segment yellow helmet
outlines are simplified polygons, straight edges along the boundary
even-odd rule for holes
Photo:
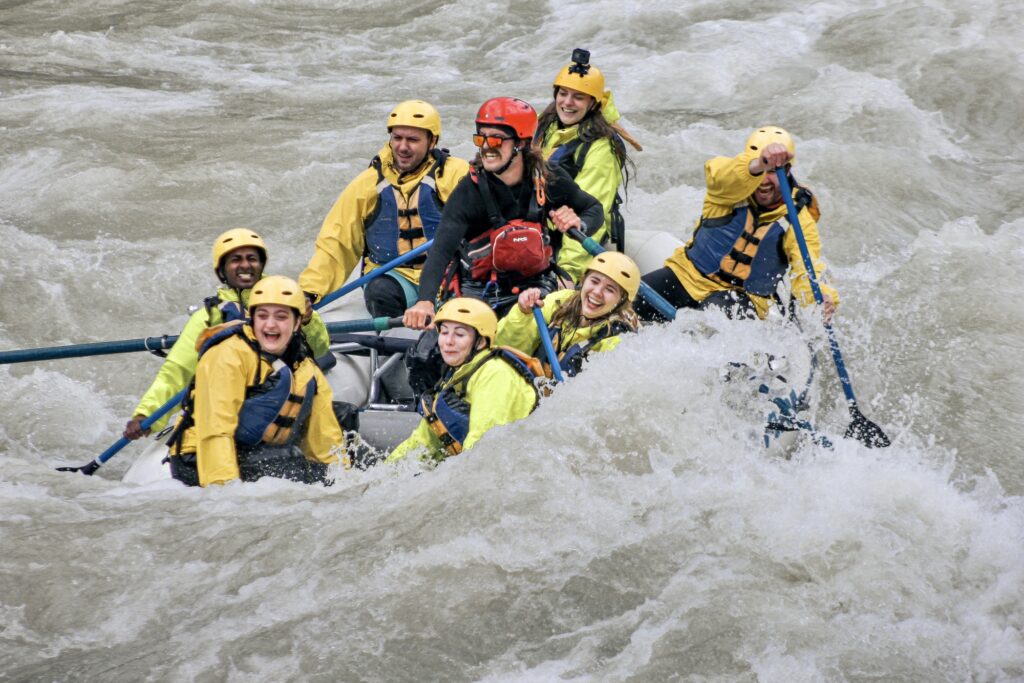
[[[575,49],[572,55],[572,62],[561,69],[555,79],[553,84],[555,88],[563,87],[582,92],[593,97],[600,106],[604,98],[605,88],[605,80],[601,71],[589,63],[590,54],[587,50]]]
[[[253,247],[260,251],[263,264],[267,263],[267,250],[263,239],[255,232],[247,228],[234,228],[223,233],[216,238],[212,248],[212,261],[215,274],[220,278],[221,260],[230,252],[241,247]]]
[[[390,133],[393,126],[406,126],[424,129],[430,132],[436,140],[440,138],[441,132],[441,121],[439,113],[433,106],[423,100],[408,100],[398,104],[391,112],[387,121],[387,128]]]
[[[586,268],[587,271],[595,271],[608,277],[622,288],[630,302],[634,301],[640,288],[641,274],[637,265],[631,258],[620,252],[606,251],[593,258]]]
[[[493,310],[485,303],[478,299],[466,297],[458,297],[445,302],[437,312],[434,319],[435,324],[445,321],[458,323],[474,328],[480,337],[487,339],[489,345],[493,343],[497,329],[497,317]]]
[[[289,277],[278,275],[274,275],[259,280],[252,288],[248,304],[250,311],[260,305],[275,304],[293,308],[300,317],[306,309],[305,297],[298,284]]]
[[[773,126],[763,126],[753,132],[748,138],[745,145],[748,150],[760,151],[772,143],[780,143],[784,145],[792,156],[790,162],[794,161],[796,152],[795,148],[795,144],[791,135],[785,130],[779,127]]]

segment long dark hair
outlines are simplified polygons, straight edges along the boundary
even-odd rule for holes
[[[629,179],[635,171],[635,164],[629,156],[624,142],[604,117],[600,105],[591,107],[579,124],[579,139],[585,143],[596,141],[603,138],[609,139],[613,153],[622,170],[624,189],[628,188]],[[561,129],[562,125],[557,113],[554,98],[540,116],[538,122],[538,136],[539,144],[543,146],[543,139],[552,124],[557,124]],[[557,85],[553,91],[556,96],[559,89]]]
[[[555,310],[550,322],[550,326],[559,328],[559,343],[572,337],[583,317],[582,311],[581,290],[578,289],[570,296]],[[633,332],[639,329],[639,319],[624,291],[621,299],[614,309],[602,320],[596,322],[595,327],[610,326],[617,321]]]

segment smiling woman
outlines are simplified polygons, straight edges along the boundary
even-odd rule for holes
[[[440,461],[472,447],[491,428],[525,418],[533,411],[539,398],[534,382],[540,374],[539,362],[512,349],[495,346],[497,319],[489,305],[477,299],[460,297],[449,300],[438,310],[435,321],[438,327],[438,347],[446,368],[438,383],[420,398],[418,409],[423,418],[411,436],[396,447],[388,457],[389,461],[399,460],[414,452],[421,452],[424,458]]]
[[[544,297],[539,289],[529,289],[520,294],[517,305],[498,325],[497,342],[536,356],[541,343],[541,334],[532,316],[532,309],[539,306],[550,331],[561,372],[571,377],[579,373],[589,353],[611,350],[618,345],[622,333],[637,331],[639,323],[632,306],[640,285],[640,272],[635,262],[624,254],[609,251],[594,257],[586,267],[578,290],[560,290]],[[550,379],[554,371],[545,365],[545,373]]]
[[[223,484],[236,479],[251,481],[267,475],[311,483],[325,479],[327,464],[335,462],[344,439],[332,408],[332,391],[314,361],[306,355],[299,330],[305,301],[297,282],[282,276],[269,276],[256,284],[248,301],[252,322],[234,321],[210,328],[199,340],[199,361],[193,386],[171,440],[171,475],[189,485]]]

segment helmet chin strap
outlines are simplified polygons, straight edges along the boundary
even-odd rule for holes
[[[493,172],[495,176],[500,176],[507,171],[510,166],[520,152],[520,147],[518,143],[513,146],[512,153],[508,161],[499,169]]]

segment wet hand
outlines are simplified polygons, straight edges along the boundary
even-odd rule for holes
[[[533,308],[542,304],[543,298],[540,288],[530,288],[520,293],[518,300],[518,306],[523,313],[531,313]]]
[[[403,325],[409,329],[423,330],[432,326],[432,320],[435,313],[435,309],[433,303],[428,301],[419,301],[411,307],[407,309],[403,315]]]
[[[313,300],[311,296],[307,293],[305,296],[306,307],[302,317],[302,324],[303,326],[307,325],[310,321],[313,313]]]
[[[823,294],[823,300],[822,313],[826,323],[831,323],[834,314],[836,310],[835,304],[832,298],[827,294]]]
[[[567,206],[563,206],[557,209],[549,211],[549,217],[558,231],[564,233],[571,229],[580,229],[582,226],[582,221],[573,209]]]
[[[759,158],[752,160],[749,165],[750,171],[752,175],[759,175],[767,171],[772,171],[789,163],[792,157],[785,145],[778,143],[771,143],[765,147]]]
[[[123,438],[133,441],[138,439],[144,436],[148,436],[152,431],[148,429],[144,430],[140,427],[146,416],[136,415],[126,423],[123,433]]]

